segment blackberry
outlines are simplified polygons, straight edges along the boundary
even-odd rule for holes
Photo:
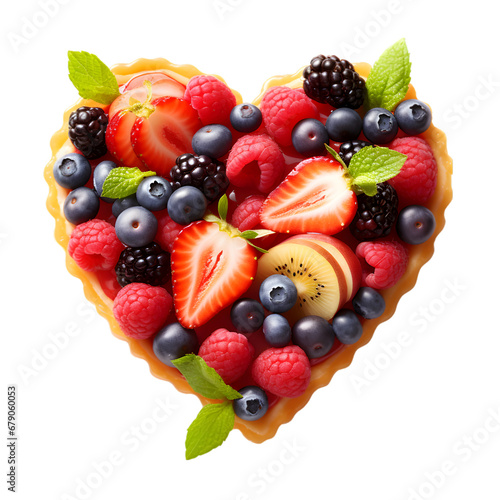
[[[367,146],[374,146],[370,142],[359,140],[354,140],[352,141],[346,142],[342,144],[339,149],[339,155],[347,166],[349,166],[350,161],[353,155],[358,152],[363,148]]]
[[[346,60],[341,60],[336,56],[329,56],[319,55],[311,60],[310,65],[305,68],[303,72],[304,81],[303,86],[305,93],[313,100],[323,103],[327,103],[336,108],[340,108],[345,107],[353,109],[357,109],[363,104],[364,96],[365,82],[354,69],[353,65]]]
[[[142,247],[127,247],[122,252],[115,268],[118,282],[122,287],[134,282],[145,283],[154,286],[158,286],[163,284],[170,278],[170,255],[165,251],[156,243],[154,242]]]
[[[179,156],[176,160],[176,165],[170,170],[171,186],[174,191],[182,186],[192,186],[200,190],[205,196],[210,204],[224,193],[229,185],[229,181],[226,175],[226,169],[224,164],[205,155],[196,156],[192,154],[186,154]]]
[[[395,189],[387,182],[377,184],[377,194],[373,196],[368,196],[364,194],[357,195],[358,208],[355,216],[350,225],[351,232],[358,240],[363,241],[371,240],[389,235],[391,229],[397,218],[398,212],[398,197]]]
[[[70,115],[69,120],[69,137],[74,146],[88,159],[96,159],[106,154],[107,150],[105,139],[105,135],[108,122],[108,117],[104,110],[98,107],[86,107],[84,106],[79,108]]]

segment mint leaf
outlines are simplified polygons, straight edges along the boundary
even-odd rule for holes
[[[227,399],[232,400],[242,398],[241,394],[225,383],[215,370],[207,365],[203,358],[194,354],[188,354],[171,362],[183,375],[194,391],[209,399]]]
[[[409,88],[411,64],[409,58],[409,53],[406,44],[405,39],[401,39],[385,51],[380,57],[374,65],[366,81],[366,86],[367,96],[366,105],[368,109],[379,107],[392,111],[396,106],[405,96]]]
[[[407,158],[407,156],[391,149],[383,147],[367,147],[362,149],[351,158],[348,170],[352,185],[356,187],[369,196],[375,195],[377,191],[376,186],[377,184],[388,180],[394,177],[399,173]]]
[[[120,95],[118,84],[116,78],[109,68],[95,55],[84,51],[78,52],[68,51],[68,61],[69,77],[72,82],[78,91],[80,96],[85,99],[91,99],[99,103],[107,105],[112,103],[114,99]]]
[[[225,193],[219,200],[218,205],[218,211],[220,219],[224,221],[226,220],[228,209],[228,199]]]
[[[227,401],[223,403],[213,404],[209,404],[203,407],[196,418],[191,424],[188,429],[185,443],[186,449],[185,457],[189,460],[206,453],[219,446],[224,442],[234,426],[235,416],[231,401]]]
[[[153,176],[156,173],[151,171],[145,172],[136,167],[118,167],[112,169],[104,181],[101,197],[118,198],[124,198],[133,194],[136,192],[139,185],[145,177]]]

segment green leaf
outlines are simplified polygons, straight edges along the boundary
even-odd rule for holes
[[[195,419],[188,428],[185,444],[186,448],[186,459],[189,460],[206,453],[219,446],[224,442],[234,426],[235,416],[231,401],[227,401],[223,403],[210,404],[203,407]]]
[[[96,55],[83,51],[79,52],[73,51],[68,51],[68,61],[69,77],[83,99],[91,99],[99,103],[107,105],[112,103],[114,99],[120,95],[118,84],[115,76],[111,71]]]
[[[219,200],[218,205],[218,211],[220,219],[224,221],[226,220],[228,209],[228,199],[225,193]]]
[[[380,57],[374,65],[366,81],[366,88],[367,94],[366,105],[368,109],[379,107],[392,111],[396,106],[405,96],[409,88],[411,65],[405,39],[401,39],[385,51]]]
[[[118,198],[124,198],[133,194],[136,192],[139,185],[145,177],[156,175],[156,173],[151,171],[145,172],[136,167],[118,167],[112,169],[104,181],[101,197]]]
[[[188,354],[171,362],[183,375],[194,391],[209,399],[227,399],[232,400],[242,398],[241,394],[225,383],[215,370],[207,365],[203,358],[194,354]]]
[[[261,238],[271,234],[274,234],[274,231],[270,230],[249,230],[242,232],[240,236],[241,237],[248,240]]]
[[[399,173],[407,158],[407,156],[391,149],[383,147],[367,147],[362,149],[351,157],[348,173],[351,178],[352,185],[360,189],[369,196],[375,195],[377,191],[376,186],[379,183],[384,182],[394,177]]]
[[[220,219],[216,216],[214,214],[208,213],[203,218],[204,221],[218,223],[220,222]]]

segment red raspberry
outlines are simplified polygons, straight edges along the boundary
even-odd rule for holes
[[[305,353],[300,347],[293,345],[280,348],[271,348],[264,351],[255,359],[252,368],[252,375],[256,383],[264,389],[280,397],[296,397],[302,395],[308,386],[310,380],[311,374],[310,362]]]
[[[283,154],[274,140],[266,134],[260,135],[246,135],[237,140],[230,152],[227,161],[226,170],[226,174],[230,182],[234,185],[240,187],[246,187],[255,186],[261,193],[269,193],[283,178],[285,166],[285,160]]]
[[[71,234],[68,246],[69,255],[73,258],[80,268],[86,271],[92,271],[109,270],[114,268],[124,247],[117,237],[113,226],[107,222],[99,219],[93,219],[75,227]]]
[[[201,121],[203,125],[218,124],[229,126],[230,122],[229,116],[232,109],[236,104],[236,99],[229,87],[213,76],[205,75],[198,75],[190,78],[185,92],[184,97],[198,113]]]
[[[360,260],[362,267],[362,286],[367,286],[376,289],[383,289],[391,287],[402,277],[406,270],[408,263],[409,256],[408,249],[396,240],[390,241],[369,241],[360,243],[356,249],[356,255]]]
[[[413,204],[423,204],[428,201],[434,192],[437,182],[437,165],[431,148],[425,140],[419,137],[402,137],[394,140],[388,147],[408,156],[399,174],[388,181],[396,190],[401,204],[405,206]]]
[[[235,332],[231,332],[223,328],[220,328],[212,333],[202,344],[199,350],[198,355],[204,359],[208,366],[214,368],[226,384],[231,384],[241,377],[247,369],[253,357],[254,349],[252,345],[244,335]]]
[[[179,224],[172,220],[168,214],[168,212],[166,209],[155,213],[156,217],[158,221],[158,228],[155,240],[159,243],[161,247],[167,250],[171,253],[173,248],[173,244],[175,240],[180,232],[185,226]]]
[[[318,118],[318,111],[311,99],[302,92],[283,86],[277,86],[269,89],[265,94],[262,100],[260,107],[263,117],[263,122],[270,136],[276,140],[281,146],[290,146],[292,143],[291,135],[293,127],[302,119],[311,118]]]
[[[266,198],[260,195],[252,195],[244,200],[241,204],[237,206],[232,215],[231,224],[236,227],[241,231],[244,231],[252,229],[260,224],[260,219],[259,212]]]
[[[122,288],[115,298],[113,308],[113,313],[121,328],[126,336],[136,339],[144,339],[148,338],[154,334],[164,325],[166,321],[172,306],[172,298],[168,292],[162,287],[156,287],[142,283],[132,283]]]

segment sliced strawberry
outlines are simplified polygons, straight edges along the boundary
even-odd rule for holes
[[[135,154],[130,141],[131,131],[137,117],[134,113],[123,110],[115,115],[110,121],[106,130],[106,144],[109,152],[113,155],[120,166],[144,168],[143,164]]]
[[[150,80],[152,93],[151,99],[168,96],[178,98],[182,98],[185,91],[185,86],[163,74],[163,78],[159,79],[158,73],[144,73],[133,78],[122,87],[122,94],[115,99],[111,105],[109,111],[109,119],[111,120],[115,114],[124,109],[128,108],[131,104],[131,99],[137,101],[144,102],[148,95],[148,89],[143,83]]]
[[[303,161],[297,165],[277,188],[269,194],[261,209],[260,216],[262,225],[268,229],[282,233],[299,234],[309,232],[318,232],[330,235],[338,233],[351,222],[356,212],[357,200],[355,193],[348,187],[343,168],[339,163],[326,157],[314,157]]]
[[[176,317],[185,328],[194,328],[205,323],[243,294],[251,285],[257,270],[257,253],[242,237],[232,237],[230,233],[220,229],[218,224],[205,221],[199,221],[191,224],[182,231],[174,242],[171,261],[173,292]]]
[[[193,135],[200,129],[202,125],[198,117],[198,113],[185,100],[169,97],[162,97],[151,101],[151,106],[156,109],[147,117],[138,117],[132,129],[131,140],[133,150],[147,168],[154,171],[159,175],[168,176],[170,170],[175,163],[176,158],[185,153],[193,153],[191,145]]]

